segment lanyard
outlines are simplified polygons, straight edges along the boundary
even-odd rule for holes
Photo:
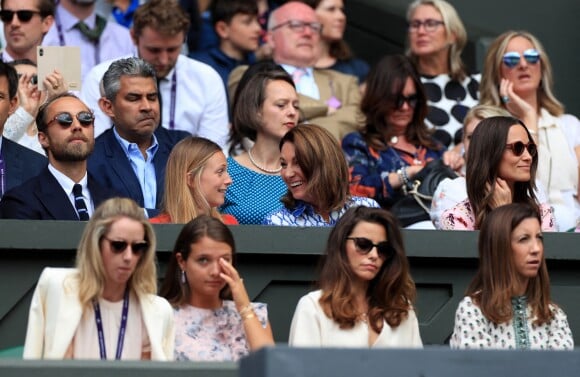
[[[128,313],[129,301],[129,290],[130,289],[126,288],[124,296],[122,314],[117,344],[116,356],[115,359],[120,361],[121,357],[126,329]],[[93,304],[95,315],[96,326],[97,326],[100,355],[100,360],[107,360],[106,352],[106,348],[102,323],[101,313],[100,310],[100,306],[97,300],[93,300]]]
[[[1,154],[0,155],[0,200],[1,198],[5,192],[6,189],[5,184],[6,186],[5,179],[5,163]]]
[[[172,77],[171,82],[171,95],[170,112],[169,129],[173,130],[175,127],[175,120],[176,100],[176,96],[177,74],[177,67],[175,67]]]
[[[57,12],[55,12],[55,23],[57,31],[60,46],[67,46],[64,36],[63,28],[58,16],[57,17]],[[94,43],[95,47],[94,53],[95,65],[99,64],[100,62],[100,45],[99,41],[98,41]]]

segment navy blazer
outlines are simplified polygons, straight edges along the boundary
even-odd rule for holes
[[[88,160],[88,170],[102,186],[112,188],[122,196],[130,198],[137,202],[140,206],[144,208],[144,199],[140,184],[122,147],[114,135],[113,128],[107,130],[96,139],[94,150]],[[159,214],[163,196],[166,164],[170,153],[174,146],[182,139],[190,135],[187,131],[169,130],[159,126],[155,132],[159,147],[153,159],[156,177],[157,191],[155,208],[146,208],[150,218]]]
[[[39,174],[43,168],[47,166],[48,162],[46,157],[3,136],[2,141],[1,153],[5,163],[6,173],[5,178],[6,192],[32,178]]]
[[[14,188],[6,193],[0,202],[0,218],[13,219],[54,220],[80,220],[75,208],[53,174],[45,167],[39,174],[21,185]],[[88,186],[95,208],[104,201],[112,197],[117,196],[115,192],[98,184],[89,173],[88,178]]]

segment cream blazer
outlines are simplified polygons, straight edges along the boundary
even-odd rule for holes
[[[77,269],[63,268],[45,268],[40,277],[31,302],[26,336],[23,355],[23,359],[63,359],[68,348],[71,343],[81,318],[83,310],[78,299],[78,282],[74,277],[77,273]],[[142,317],[149,336],[151,347],[151,359],[158,361],[168,361],[174,359],[174,344],[175,334],[172,308],[166,300],[158,296],[146,294],[138,296]]]

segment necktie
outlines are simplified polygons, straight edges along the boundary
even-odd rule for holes
[[[298,86],[301,79],[306,73],[306,72],[304,69],[298,68],[292,73],[292,78],[296,86]]]
[[[86,23],[80,20],[74,27],[80,31],[88,40],[94,43],[98,42],[105,28],[107,20],[98,14],[96,17],[96,25],[94,29],[90,29]]]
[[[79,184],[75,184],[73,187],[73,192],[76,210],[81,221],[88,221],[89,219],[88,211],[84,200],[82,194],[82,186]]]
[[[5,191],[5,186],[6,184],[5,179],[6,181],[5,174],[5,164],[2,156],[0,153],[0,199],[1,199]]]

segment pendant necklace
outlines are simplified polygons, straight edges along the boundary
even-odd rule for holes
[[[264,172],[271,174],[279,174],[282,169],[281,165],[279,168],[275,169],[268,169],[264,167],[259,165],[254,159],[251,152],[252,149],[248,150],[248,156],[252,164],[258,169]]]

